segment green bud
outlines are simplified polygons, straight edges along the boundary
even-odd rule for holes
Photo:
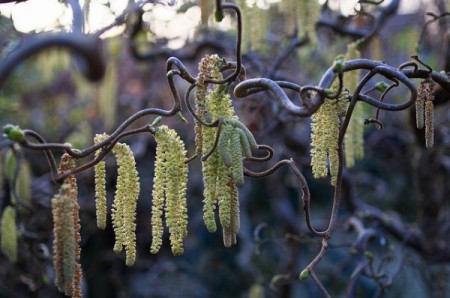
[[[17,126],[15,126],[10,129],[6,129],[8,130],[8,133],[6,134],[9,139],[16,142],[20,142],[24,140],[25,139],[25,135],[22,129],[21,129]]]
[[[302,270],[299,276],[299,279],[303,281],[307,279],[308,279],[309,275],[309,269],[305,268],[307,269]]]
[[[9,133],[15,126],[11,124],[7,124],[3,126],[3,131],[7,136]]]
[[[187,124],[189,123],[185,117],[183,116],[181,112],[178,112],[176,115],[178,118],[179,119],[186,124]]]
[[[341,54],[336,57],[333,64],[333,72],[338,73],[339,73],[343,72],[345,64],[345,56]]]
[[[385,82],[379,82],[375,85],[375,89],[381,93],[384,93],[389,87],[389,85]]]
[[[216,10],[214,16],[215,14],[215,18],[216,22],[221,22],[223,20],[224,16],[223,11],[221,10]]]
[[[162,119],[163,118],[159,116],[155,118],[155,119],[151,124],[152,127],[157,127],[160,123]]]
[[[372,260],[373,260],[374,256],[373,253],[372,253],[369,251],[365,251],[364,254],[367,259]]]
[[[178,72],[174,70],[171,70],[167,72],[166,77],[169,78],[177,74]]]

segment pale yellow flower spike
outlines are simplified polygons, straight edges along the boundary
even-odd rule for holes
[[[211,0],[200,0],[201,18],[201,24],[205,26],[209,25],[208,24],[208,20],[212,12]]]
[[[341,99],[335,100],[324,99],[324,102],[316,113],[312,117],[311,153],[311,164],[314,178],[322,178],[327,177],[328,172],[327,165],[327,156],[328,158],[329,171],[331,175],[331,184],[335,186],[338,169],[338,143],[339,127],[340,123],[339,119],[339,115],[341,108]],[[333,84],[331,89],[336,91],[337,84]]]
[[[202,161],[202,167],[204,187],[204,222],[209,232],[215,232],[217,228],[215,220],[215,209],[218,202],[222,183],[219,182],[221,176],[227,176],[228,171],[219,155],[218,150],[215,151],[206,161]],[[205,101],[205,108],[211,117],[211,120],[215,120],[221,117],[228,119],[234,115],[234,110],[231,103],[231,99],[227,93],[225,93],[223,87],[216,85],[208,94]],[[216,136],[216,128],[204,127],[203,132],[202,156],[206,155],[212,149]],[[217,67],[211,69],[210,77],[216,79],[221,79],[222,76]],[[212,65],[216,65],[220,64],[220,58],[215,54]]]
[[[355,160],[363,158],[364,154],[364,124],[363,126],[364,118],[364,111],[361,103],[357,103],[354,108],[344,139],[345,157],[346,166],[351,169],[355,164]],[[360,70],[353,70],[355,71],[346,72],[344,76],[344,86],[349,90],[350,94],[353,94],[358,84],[361,72]],[[345,60],[361,59],[361,55],[358,49],[358,42],[349,43],[345,56]]]
[[[255,4],[248,10],[251,10],[251,15],[252,25],[250,28],[251,31],[250,38],[251,49],[254,51],[258,51],[263,52],[268,48],[266,40],[268,32],[270,28],[270,14],[268,9],[263,9],[259,7]]]
[[[326,142],[325,131],[327,127],[327,115],[325,111],[326,110],[327,100],[325,101],[316,113],[312,115],[311,134],[311,161],[313,176],[317,179],[326,177],[328,172],[327,167],[327,146]]]
[[[1,249],[2,251],[12,263],[15,263],[17,259],[17,242],[18,236],[16,224],[16,212],[13,206],[8,206],[4,209],[1,221]]]
[[[241,50],[243,54],[247,53],[249,50],[249,46],[251,38],[251,29],[250,22],[252,14],[251,8],[248,7],[247,2],[246,0],[237,0],[237,2],[236,2],[239,7],[241,11],[242,19],[242,48]]]
[[[168,177],[166,193],[166,217],[167,225],[169,228],[172,251],[174,255],[179,255],[183,253],[183,242],[184,238],[187,234],[187,219],[186,196],[187,171],[186,154],[184,144],[174,130],[169,129],[167,133],[169,136],[171,150],[167,162]]]
[[[166,135],[158,132],[154,135],[157,143],[155,162],[152,197],[152,215],[151,220],[152,232],[151,253],[155,254],[159,251],[162,244],[163,229],[163,215],[165,196],[165,188],[167,183],[166,166],[166,154],[170,149],[168,146],[168,142],[162,140]]]
[[[299,2],[297,7],[298,19],[298,23],[300,35],[303,37],[308,37],[312,45],[317,43],[317,37],[315,29],[315,25],[320,15],[320,11],[321,7],[317,0],[295,0]]]
[[[338,140],[340,124],[339,115],[339,104],[338,100],[334,100],[328,104],[327,110],[327,125],[328,129],[327,134],[327,142],[328,146],[327,148],[329,164],[331,179],[331,184],[336,186],[336,179],[338,172],[339,163],[338,152]]]
[[[221,133],[217,150],[212,153],[207,160],[202,162],[203,177],[204,185],[204,221],[208,231],[212,232],[216,231],[215,212],[217,203],[219,207],[219,219],[222,227],[224,244],[227,247],[236,244],[236,235],[239,229],[239,205],[238,192],[236,186],[244,184],[242,157],[251,157],[251,149],[257,149],[258,146],[252,134],[237,118],[226,86],[222,86],[216,85],[208,94],[206,98],[205,105],[206,110],[211,117],[212,122],[222,117],[224,121],[221,128]],[[217,129],[215,128],[203,127],[203,134],[202,155],[209,153],[215,141]],[[211,72],[211,77],[220,80],[222,76],[219,70],[221,61],[218,57],[215,66]]]
[[[133,266],[136,256],[136,236],[135,232],[136,228],[136,214],[137,202],[140,190],[139,178],[133,153],[128,145],[119,143],[113,148],[113,152],[116,158],[118,166],[118,174],[116,190],[114,201],[113,218],[113,223],[116,236],[116,243],[113,251],[119,252],[124,247],[126,251],[126,266]]]
[[[106,185],[106,164],[103,160],[94,166],[95,180],[95,189],[96,207],[96,211],[97,225],[99,229],[104,230],[106,227],[107,215],[107,208]],[[105,134],[97,134],[94,139],[95,144],[99,143],[109,136]],[[97,150],[94,156],[98,156],[101,150]]]
[[[215,210],[218,199],[216,189],[216,184],[217,178],[220,174],[219,170],[219,166],[220,158],[216,150],[206,161],[202,161],[202,165],[203,179],[204,189],[203,194],[204,198],[203,203],[204,203],[203,212],[204,212],[203,219],[207,229],[210,232],[215,232],[217,228],[215,220]],[[215,137],[216,132],[214,128],[206,127],[203,130],[203,134],[204,144],[202,152],[203,155],[207,154],[212,147],[214,143]]]
[[[159,127],[155,134],[155,138],[157,143],[157,155],[155,165],[155,173],[153,193],[152,220],[152,229],[153,231],[151,253],[156,253],[161,246],[163,229],[162,228],[162,217],[164,201],[165,198],[165,210],[166,224],[169,230],[172,250],[174,255],[179,255],[184,252],[183,241],[187,234],[187,221],[186,188],[188,172],[186,152],[184,144],[175,131],[164,125]]]

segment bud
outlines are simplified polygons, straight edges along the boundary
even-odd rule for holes
[[[305,268],[307,269],[302,270],[299,276],[299,279],[303,281],[307,279],[308,279],[309,275],[309,269]]]
[[[374,89],[381,93],[384,93],[387,89],[390,86],[387,83],[382,81],[383,82],[379,82],[375,85]]]
[[[221,10],[216,10],[214,16],[215,14],[215,18],[216,22],[221,22],[223,20],[224,16],[223,11]]]

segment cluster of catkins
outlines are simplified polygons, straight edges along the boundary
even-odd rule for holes
[[[114,197],[112,212],[112,221],[116,238],[115,244],[113,250],[118,253],[124,248],[126,252],[126,265],[131,267],[134,263],[136,258],[136,225],[135,220],[136,216],[137,200],[139,196],[140,189],[139,178],[133,153],[127,144],[117,143],[112,150],[117,162],[118,168],[118,172],[115,196]],[[106,225],[107,210],[106,197],[106,175],[105,162],[101,161],[95,167],[96,206],[97,224],[100,229],[105,229]],[[98,143],[109,137],[105,134],[98,134],[94,139],[94,143]]]
[[[222,124],[219,130],[220,134],[216,150],[214,147],[218,133],[218,127],[205,127],[200,123],[196,123],[196,139],[197,152],[203,156],[202,167],[204,187],[204,221],[208,231],[213,232],[217,230],[215,218],[215,210],[218,205],[220,223],[222,227],[224,245],[228,247],[236,243],[236,235],[239,230],[239,202],[237,186],[241,186],[244,182],[243,173],[243,157],[250,158],[252,154],[251,149],[257,149],[257,144],[250,131],[236,117],[227,86],[216,85],[210,90],[205,82],[208,79],[220,80],[222,76],[220,69],[223,62],[217,55],[208,55],[202,59],[199,65],[199,74],[197,80],[198,87],[195,98],[197,114],[207,124],[222,118]]]

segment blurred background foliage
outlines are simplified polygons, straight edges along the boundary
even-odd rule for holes
[[[307,231],[298,187],[292,174],[285,168],[261,180],[248,179],[240,190],[242,226],[237,245],[227,249],[223,247],[221,233],[209,234],[202,221],[202,183],[200,161],[189,164],[188,205],[190,218],[184,256],[171,256],[167,241],[159,255],[150,255],[150,208],[155,146],[154,138],[147,134],[125,138],[136,156],[141,185],[141,195],[138,203],[137,226],[138,257],[134,267],[126,268],[123,255],[112,252],[114,237],[110,224],[105,231],[98,231],[95,221],[93,169],[78,174],[82,242],[83,290],[87,297],[319,297],[319,292],[311,280],[300,282],[297,275],[315,254],[320,245]],[[197,64],[204,54],[215,52],[232,61],[235,33],[233,19],[228,17],[220,24],[214,24],[213,18],[201,15],[198,1],[178,1],[177,6],[150,5],[144,15],[145,27],[136,40],[140,51],[152,53],[145,61],[136,60],[130,50],[130,33],[124,30],[105,36],[106,74],[102,82],[95,84],[87,82],[76,69],[69,54],[57,49],[41,53],[23,63],[6,81],[0,93],[0,125],[12,123],[38,131],[50,142],[68,142],[81,149],[90,145],[96,133],[111,132],[129,116],[143,108],[152,107],[171,108],[172,97],[165,78],[165,60],[172,55],[179,57],[192,73],[197,73]],[[430,241],[441,241],[443,250],[450,250],[448,240],[432,235],[444,235],[450,228],[449,195],[450,117],[447,93],[437,90],[436,143],[433,149],[425,150],[422,132],[414,128],[414,111],[382,112],[383,130],[365,126],[365,157],[354,169],[345,172],[344,194],[376,207],[411,227],[426,225],[425,230],[430,232]],[[50,200],[59,188],[52,183],[44,154],[3,145],[1,151],[1,210],[11,203],[17,206],[17,225],[19,240],[17,261],[13,263],[4,254],[0,254],[0,297],[58,297],[53,281],[52,258],[52,228]],[[326,226],[333,190],[327,181],[313,180],[310,165],[310,119],[297,118],[287,114],[264,93],[247,99],[235,101],[236,110],[244,123],[251,129],[259,143],[271,145],[275,151],[275,160],[292,157],[297,161],[310,186],[313,202],[313,223],[320,228]],[[449,297],[449,260],[435,262],[400,243],[377,221],[367,223],[383,237],[368,246],[376,266],[382,267],[389,278],[393,278],[392,286],[383,293],[385,297]],[[284,1],[247,1],[244,35],[244,62],[248,78],[268,76],[275,60],[297,35]],[[416,9],[389,19],[377,35],[362,51],[363,58],[372,58],[396,66],[406,61],[414,54],[425,20],[425,12],[442,10],[444,1],[422,1]],[[332,63],[336,55],[344,52],[351,38],[339,36],[330,28],[318,28],[317,43],[299,46],[280,67],[274,77],[303,84],[317,84],[322,74]],[[352,213],[351,207],[344,203],[340,212],[340,225],[334,235],[328,252],[318,267],[318,276],[334,297],[343,297],[359,256],[351,248],[356,235],[345,228],[345,222]],[[421,58],[437,70],[449,71],[447,23],[439,22],[428,28],[420,41]],[[0,16],[0,56],[4,59],[26,33],[18,31],[11,17]],[[164,123],[178,131],[191,154],[194,150],[193,118],[187,125],[175,118],[163,119]],[[358,282],[357,297],[371,297],[377,293],[377,282],[363,276]],[[115,163],[108,155],[108,192],[110,205],[115,187]],[[84,5],[101,6],[113,15],[119,15],[112,1],[89,0]],[[340,1],[329,1],[335,15],[345,12]],[[153,122],[152,117],[139,120],[135,126]],[[376,113],[367,105],[367,115]],[[179,29],[180,36],[174,36],[173,28]],[[61,22],[56,22],[53,29],[61,28]],[[394,94],[400,99],[404,89]],[[186,86],[180,82],[181,94]]]

